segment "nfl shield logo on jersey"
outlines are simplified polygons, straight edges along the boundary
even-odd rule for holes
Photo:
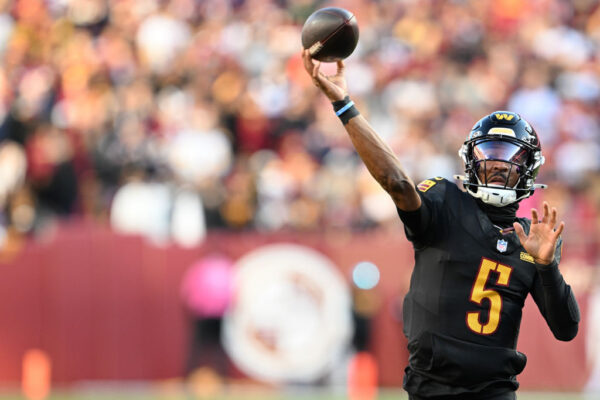
[[[500,252],[506,252],[508,243],[504,240],[503,239],[499,239],[497,242],[497,250]]]

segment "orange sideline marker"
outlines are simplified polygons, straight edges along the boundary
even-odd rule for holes
[[[38,349],[29,349],[23,357],[22,370],[22,391],[25,397],[30,400],[42,400],[46,398],[50,392],[51,382],[51,362],[49,357],[46,352]]]

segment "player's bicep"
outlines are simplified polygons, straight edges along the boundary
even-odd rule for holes
[[[398,209],[407,212],[416,211],[421,207],[422,201],[412,181],[408,180],[401,182],[397,182],[384,188],[391,197]]]

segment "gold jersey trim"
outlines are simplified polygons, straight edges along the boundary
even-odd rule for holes
[[[534,257],[529,254],[525,252],[521,252],[520,254],[520,258],[521,260],[535,264]]]
[[[417,189],[422,192],[425,192],[435,185],[437,184],[437,182],[432,180],[426,179],[428,180],[424,180],[417,185]]]

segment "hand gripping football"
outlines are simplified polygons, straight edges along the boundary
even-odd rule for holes
[[[308,17],[302,29],[302,44],[304,48],[309,50],[311,57],[320,61],[327,62],[333,62],[347,58],[354,50],[358,42],[359,34],[358,24],[354,15],[350,11],[340,8],[332,7],[317,10]]]

